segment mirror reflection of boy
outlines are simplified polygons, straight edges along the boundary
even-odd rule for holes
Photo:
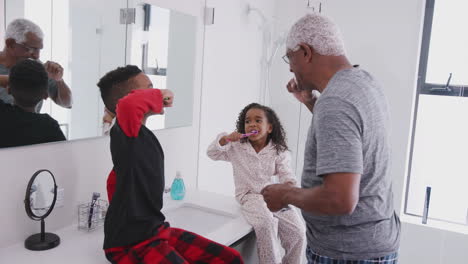
[[[137,67],[129,65],[125,67],[120,67],[106,74],[98,83],[105,106],[108,110],[116,115],[116,120],[110,132],[110,144],[112,159],[114,166],[107,181],[108,198],[110,203],[106,217],[104,229],[105,236],[104,243],[104,249],[107,259],[112,263],[130,263],[243,263],[239,253],[232,249],[185,230],[170,227],[161,211],[163,206],[164,176],[164,154],[161,146],[155,135],[145,126],[146,118],[151,115],[163,113],[163,108],[172,106],[173,96],[172,91],[153,89],[150,79]]]
[[[13,98],[13,105],[4,102],[0,100],[0,119],[2,122],[2,127],[0,130],[0,148],[35,144],[66,140],[64,135],[59,126],[58,122],[47,114],[42,114],[36,113],[35,109],[40,102],[48,96],[47,88],[48,82],[48,75],[43,65],[36,61],[27,59],[19,62],[11,68],[9,79],[9,83],[7,87],[7,91]]]

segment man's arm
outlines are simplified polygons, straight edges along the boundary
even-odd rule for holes
[[[285,207],[289,204],[293,205],[307,212],[322,215],[343,215],[350,214],[354,211],[359,199],[360,174],[348,173],[335,173],[324,176],[324,183],[319,186],[307,189],[294,187],[288,184],[280,184],[270,185],[263,189],[262,193],[269,209],[272,211],[277,211]]]
[[[311,135],[316,142],[316,149],[311,149],[317,154],[313,161],[315,165],[315,173],[304,175],[309,182],[317,177],[321,177],[323,182],[320,186],[304,189],[294,188],[282,185],[274,185],[266,187],[262,192],[270,210],[278,210],[290,203],[304,210],[318,214],[331,215],[340,215],[349,214],[353,212],[359,200],[360,181],[364,168],[362,135],[362,120],[358,111],[352,104],[334,97],[322,98],[321,104],[317,106],[315,114],[315,133]]]
[[[68,86],[63,79],[63,69],[60,64],[51,61],[47,61],[44,65],[50,79],[56,82],[49,82],[49,95],[52,100],[57,104],[63,107],[68,108],[72,108],[72,94],[71,90]]]
[[[56,81],[57,87],[57,92],[51,98],[55,103],[63,107],[67,108],[71,108],[72,106],[72,94],[71,90],[68,86],[63,79],[62,80]]]
[[[324,176],[324,181],[323,185],[316,187],[307,189],[293,188],[285,193],[284,198],[284,202],[287,204],[291,204],[308,212],[326,215],[344,215],[353,213],[359,199],[359,190],[361,175],[352,173],[335,173]]]

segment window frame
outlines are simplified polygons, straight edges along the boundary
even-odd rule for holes
[[[413,112],[412,130],[411,134],[407,172],[406,185],[404,192],[404,196],[403,213],[406,215],[423,219],[424,216],[416,213],[409,212],[408,206],[410,189],[411,174],[413,166],[413,161],[416,130],[417,128],[417,121],[419,105],[419,97],[422,93],[424,95],[447,96],[459,96],[468,97],[468,85],[454,85],[435,83],[426,83],[426,78],[430,44],[435,6],[435,0],[426,0],[426,4],[425,8],[422,37],[420,54],[417,83],[417,90]],[[428,216],[427,219],[448,223],[464,227],[468,226],[468,223],[464,223]],[[445,87],[449,87],[451,91],[444,91],[434,92],[431,88],[443,88]]]

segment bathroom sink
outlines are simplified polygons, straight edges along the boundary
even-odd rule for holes
[[[171,227],[175,227],[183,229],[202,235],[206,235],[210,233],[219,228],[230,221],[236,218],[236,216],[228,213],[190,203],[186,203],[174,208],[170,208],[166,210],[163,210],[163,212],[166,217],[166,221],[170,223]]]

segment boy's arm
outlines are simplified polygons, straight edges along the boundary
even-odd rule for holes
[[[131,92],[126,96],[120,99],[116,107],[116,112],[117,122],[127,137],[137,137],[142,124],[142,121],[148,112],[152,112],[157,114],[162,112],[163,108],[163,97],[161,91],[158,89],[138,89]]]
[[[72,108],[73,101],[72,98],[72,94],[71,90],[64,80],[59,80],[59,81],[51,79],[49,79],[49,95],[52,100],[58,105],[59,105],[65,108]]]
[[[112,169],[108,177],[107,182],[107,191],[109,204],[111,202],[113,195],[115,191],[116,179],[116,175],[114,170]]]

